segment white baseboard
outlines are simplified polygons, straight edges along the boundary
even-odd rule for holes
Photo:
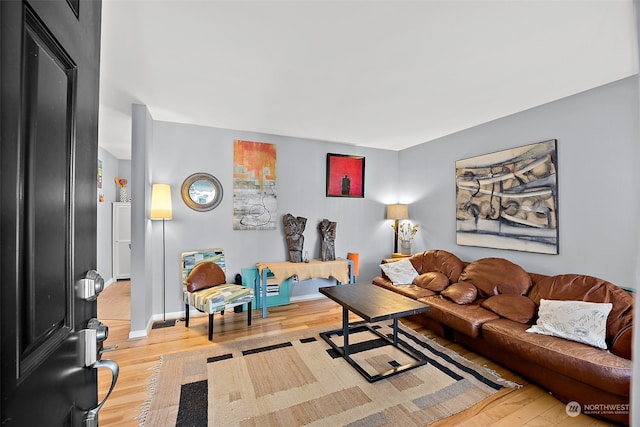
[[[170,320],[172,319],[176,319],[176,320],[181,318],[184,317],[184,311],[177,311],[179,312],[175,312],[167,313],[163,315],[162,313],[158,314],[154,314],[151,319],[151,323],[155,322],[156,321],[162,320],[165,318]],[[197,311],[196,309],[196,313],[201,313]],[[191,310],[190,312],[190,317],[191,315]]]
[[[161,313],[152,315],[147,324],[145,329],[141,330],[134,330],[130,331],[129,336],[130,339],[137,339],[144,338],[148,337],[149,332],[152,328],[154,322],[165,319],[170,319],[168,320],[176,319],[176,320],[184,318],[184,311],[179,311],[177,312],[167,313],[164,315]],[[190,317],[195,317],[206,316],[206,314],[198,311],[192,308],[190,311]]]
[[[116,281],[112,278],[108,279],[104,284],[104,289],[105,289],[109,286],[115,282]]]
[[[145,329],[139,330],[131,330],[129,334],[129,339],[139,339],[148,337],[148,334],[154,322],[150,319],[147,324]]]
[[[139,339],[146,338],[148,335],[148,331],[147,329],[150,329],[150,324],[146,330],[140,330],[130,331],[129,335],[129,339]]]
[[[319,299],[326,298],[325,296],[319,293],[314,293],[312,294],[308,294],[292,297],[290,299],[291,302],[299,301],[314,300]]]

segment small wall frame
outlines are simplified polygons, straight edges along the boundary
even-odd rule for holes
[[[223,189],[219,180],[215,177],[207,173],[195,173],[186,178],[182,184],[181,189],[181,195],[184,202],[191,209],[202,212],[211,210],[218,206],[222,200],[223,196]]]
[[[348,155],[328,153],[326,161],[326,197],[341,197],[364,198],[365,170],[365,158],[361,156]]]

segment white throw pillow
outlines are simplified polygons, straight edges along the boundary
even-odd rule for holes
[[[418,275],[418,273],[410,262],[408,258],[398,261],[380,264],[380,267],[387,277],[392,281],[394,285],[407,284],[411,284]]]
[[[529,332],[560,337],[574,341],[583,343],[603,349],[607,349],[606,341],[606,328],[607,318],[612,308],[612,303],[598,303],[579,301],[572,301],[550,300],[541,299],[540,304],[537,323],[526,330]]]

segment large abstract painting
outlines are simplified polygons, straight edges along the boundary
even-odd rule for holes
[[[234,140],[233,206],[233,230],[270,230],[276,228],[277,204],[276,179],[276,146],[273,144],[258,142]]]
[[[557,158],[556,139],[466,159],[456,161],[456,196],[457,244],[514,250],[558,255],[558,205],[557,182]]]

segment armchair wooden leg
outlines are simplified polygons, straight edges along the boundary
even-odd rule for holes
[[[212,341],[213,337],[213,328],[214,320],[213,318],[214,314],[212,313],[213,314],[209,314],[209,322],[208,337],[209,341]]]
[[[187,304],[185,304],[185,327],[189,327],[189,305]]]
[[[251,326],[252,316],[252,303],[250,300],[247,304],[248,310],[247,309],[248,315],[248,326]]]

